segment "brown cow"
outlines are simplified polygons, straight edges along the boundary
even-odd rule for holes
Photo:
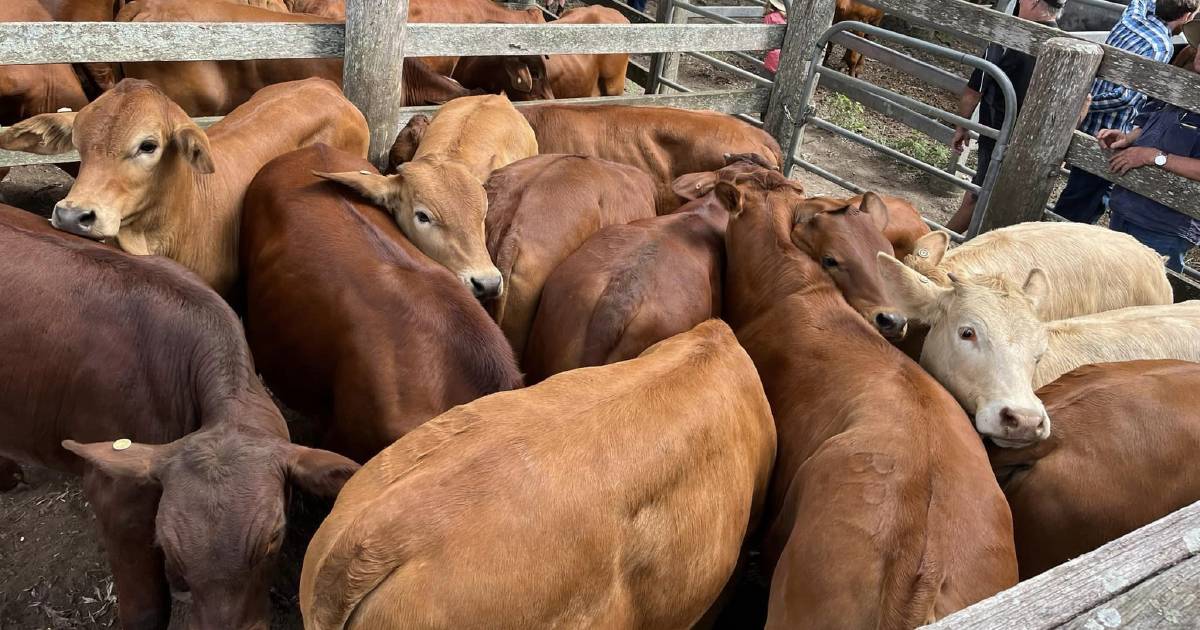
[[[257,377],[236,315],[219,297],[181,267],[163,258],[134,256],[43,227],[45,222],[14,208],[0,207],[0,345],[0,455],[82,476],[84,492],[96,518],[117,588],[120,624],[127,630],[166,628],[171,612],[170,590],[190,590],[193,603],[189,626],[194,629],[267,628],[269,621],[268,588],[283,537],[287,484],[330,498],[359,466],[343,456],[290,444],[287,425]]]
[[[1017,575],[1010,511],[988,467],[982,444],[954,399],[917,365],[879,337],[844,300],[824,269],[795,246],[793,226],[804,200],[779,173],[765,170],[736,184],[719,183],[715,191],[732,213],[726,235],[727,255],[724,314],[759,370],[777,424],[779,451],[766,511],[765,569],[772,572],[768,628],[910,628],[937,619],[1015,584]]]
[[[57,228],[97,240],[112,239],[127,253],[165,255],[191,269],[223,295],[228,294],[237,276],[237,236],[243,193],[257,170],[275,156],[319,141],[364,156],[369,136],[364,118],[333,83],[318,78],[270,86],[223,120],[204,132],[152,84],[128,78],[79,112],[37,115],[0,132],[0,148],[55,154],[77,147],[81,156],[80,173],[68,196],[56,205],[51,219]]]
[[[689,173],[718,170],[725,165],[725,155],[731,153],[756,153],[767,158],[773,167],[781,164],[781,153],[777,142],[767,133],[733,117],[724,114],[668,108],[613,105],[568,105],[551,103],[524,107],[518,110],[525,116],[536,134],[540,152],[586,155],[633,166],[647,172],[655,181],[658,214],[670,213],[681,205],[671,186],[675,179]]]
[[[384,451],[351,480],[307,549],[301,580],[300,602],[307,627],[313,630],[352,628],[646,628],[684,630],[693,627],[717,597],[733,571],[744,536],[758,518],[774,452],[774,430],[755,368],[724,323],[713,320],[650,348],[636,360],[559,374],[536,386],[486,397],[438,416]]]
[[[676,193],[690,201],[672,214],[610,226],[598,231],[553,270],[545,283],[523,357],[527,381],[533,383],[565,370],[617,362],[635,357],[654,343],[688,330],[703,321],[720,315],[724,258],[724,236],[728,213],[707,187],[697,196],[698,175],[715,177],[753,170],[761,158],[752,155],[731,157],[729,165],[717,172],[683,176],[675,181]]]
[[[316,77],[332,81],[341,86],[344,65],[339,57],[326,59],[276,59],[241,61],[135,62],[122,64],[125,77],[144,79],[154,84],[191,116],[212,116],[225,115],[248,100],[262,88],[273,84]],[[127,6],[117,17],[120,22],[296,22],[314,24],[332,24],[339,20],[309,15],[287,13],[232,3],[227,0],[140,0]],[[405,59],[403,69],[403,101],[405,105],[440,104],[471,92],[452,79],[440,75],[417,59]]]
[[[452,271],[481,299],[500,296],[504,290],[503,276],[489,257],[484,235],[484,218],[488,211],[488,198],[483,185],[493,170],[538,152],[533,132],[504,95],[461,97],[442,107],[430,121],[412,161],[405,164],[394,175],[384,176],[370,172],[318,173],[323,177],[337,181],[358,191],[369,200],[389,210],[409,240],[423,252]]]
[[[887,209],[886,226],[883,230],[883,235],[890,243],[895,253],[895,257],[902,260],[914,251],[920,238],[932,231],[923,220],[919,212],[912,204],[903,198],[886,195],[877,195]],[[822,197],[810,197],[807,202],[827,211],[848,207],[855,210],[859,209],[863,196],[860,195],[848,198]]]
[[[39,0],[41,5],[48,11],[54,21],[75,22],[111,22],[119,11],[128,0]],[[89,99],[93,99],[114,86],[118,80],[117,76],[118,64],[110,63],[83,63],[74,65],[84,91],[88,95]],[[6,0],[4,4],[23,3],[28,0]]]
[[[442,0],[410,0],[408,7],[408,21],[412,23],[442,23],[465,24],[497,23],[518,24],[544,24],[545,20],[542,10],[536,5],[524,10],[509,10],[490,0],[453,0],[449,2]],[[458,58],[454,57],[431,57],[422,59],[435,71],[447,76],[453,76]]]
[[[514,101],[547,100],[555,98],[547,76],[547,56],[537,55],[517,55],[513,56],[460,57],[454,71],[454,79],[458,81],[466,88],[471,88],[494,94],[504,94]]]
[[[1052,419],[1053,429],[1048,439],[1028,447],[1011,449],[988,446],[993,467],[1012,509],[1021,579],[1032,577],[1186,506],[1200,500],[1200,470],[1191,464],[1200,450],[1200,364],[1167,359],[1087,365],[1065,375],[1037,391]]]
[[[835,11],[833,23],[845,21],[856,21],[879,26],[884,16],[883,11],[851,0],[836,0]],[[858,77],[864,62],[863,56],[850,48],[846,48],[843,58],[847,74],[853,77]],[[829,43],[826,47],[823,65],[828,66],[833,44]],[[866,36],[861,33],[856,33],[861,36]]]
[[[652,181],[646,174],[631,167],[594,158],[570,155],[540,155],[516,162],[495,172],[487,181],[488,209],[486,220],[487,247],[509,289],[489,307],[519,359],[523,354],[545,282],[555,268],[594,233],[603,227],[655,216]]]
[[[253,6],[281,12],[308,14],[329,18],[339,21],[345,21],[345,0],[224,0],[224,1]]]
[[[550,86],[556,98],[567,98],[623,95],[629,55],[625,53],[586,55],[551,55],[546,63]],[[629,24],[629,20],[615,9],[599,6],[586,6],[569,9],[549,25],[575,24]]]
[[[363,202],[345,198],[351,191],[310,174],[314,171],[372,170],[366,160],[317,144],[277,158],[262,169],[247,191],[241,245],[247,292],[246,316],[248,341],[267,384],[286,404],[327,423],[322,446],[364,462],[412,429],[452,407],[501,390],[518,388],[522,381],[504,336],[461,282],[410,244],[387,214]]]

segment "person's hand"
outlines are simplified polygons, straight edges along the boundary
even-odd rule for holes
[[[970,141],[970,136],[967,130],[962,127],[957,127],[951,143],[952,148],[956,151],[961,153],[965,151]]]
[[[1134,147],[1121,150],[1114,155],[1110,161],[1110,170],[1119,175],[1124,175],[1129,171],[1133,169],[1152,164],[1154,159],[1159,153],[1157,149],[1150,147]]]
[[[1096,137],[1101,148],[1108,150],[1122,149],[1128,147],[1131,143],[1129,136],[1125,133],[1115,129],[1104,129],[1097,133]]]

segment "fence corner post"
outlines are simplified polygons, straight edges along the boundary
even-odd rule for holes
[[[370,131],[370,146],[367,158],[378,168],[385,169],[388,152],[399,130],[400,111],[403,106],[402,73],[409,0],[346,0],[345,48],[343,82],[345,96],[365,115]]]
[[[791,0],[786,33],[781,48],[780,61],[764,122],[764,129],[776,138],[784,152],[785,174],[791,163],[790,148],[803,114],[800,110],[804,97],[801,93],[812,62],[820,63],[818,56],[821,52],[814,50],[817,40],[832,24],[836,0]]]
[[[660,52],[652,54],[650,62],[645,93],[646,95],[662,93],[660,80],[666,60],[667,53]],[[670,23],[675,13],[674,0],[658,0],[656,7],[655,23],[660,24]]]
[[[1029,88],[1009,141],[998,166],[998,171],[984,215],[976,218],[978,227],[971,232],[979,233],[1022,222],[1041,220],[1060,166],[1067,153],[1082,108],[1104,55],[1103,48],[1098,44],[1071,37],[1057,37],[1049,40],[1040,48]]]

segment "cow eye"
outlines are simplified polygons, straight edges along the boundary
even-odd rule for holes
[[[417,223],[425,225],[432,223],[430,216],[424,211],[416,211],[414,215]]]
[[[139,145],[138,150],[139,154],[150,154],[155,152],[158,148],[158,143],[152,140],[145,140]]]
[[[959,335],[961,339],[970,341],[976,339],[976,331],[971,327],[964,327],[959,330]]]
[[[822,267],[829,269],[838,267],[838,263],[836,259],[830,256],[824,256],[821,261]]]

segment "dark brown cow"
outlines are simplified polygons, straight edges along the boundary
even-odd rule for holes
[[[125,76],[149,81],[157,86],[191,116],[214,116],[227,114],[267,85],[315,77],[327,79],[341,85],[344,66],[340,58],[326,59],[282,59],[239,61],[153,62],[124,63],[122,67]],[[284,13],[258,7],[235,4],[225,0],[140,0],[124,8],[116,18],[123,22],[294,22],[316,24],[338,23],[335,19],[303,14]],[[405,59],[403,71],[403,97],[405,105],[424,105],[439,104],[472,92],[455,81],[437,73],[417,59]]]
[[[764,569],[772,573],[768,628],[910,628],[935,620],[1015,584],[1017,576],[1011,516],[988,465],[982,444],[956,401],[918,366],[877,335],[843,299],[831,278],[793,243],[793,228],[804,200],[779,173],[764,170],[736,184],[719,183],[715,191],[732,213],[726,236],[727,260],[723,314],[759,369],[778,429],[778,456],[766,510]]]
[[[1191,464],[1200,450],[1200,364],[1166,359],[1090,365],[1078,368],[1037,391],[1053,422],[1049,438],[1026,448],[1006,449],[988,445],[992,465],[1012,508],[1020,578],[1030,578],[1186,506],[1200,500],[1200,469]]]
[[[586,155],[633,166],[651,175],[655,183],[657,213],[665,214],[678,208],[681,202],[671,188],[675,179],[685,174],[717,170],[725,166],[725,155],[731,153],[756,153],[767,158],[772,167],[781,164],[781,153],[777,142],[767,133],[733,117],[724,114],[670,108],[611,105],[568,105],[551,103],[524,107],[518,110],[526,117],[536,134],[540,153],[556,153]]]
[[[363,462],[434,415],[494,392],[519,387],[522,381],[504,336],[463,284],[451,273],[410,244],[391,217],[342,186],[316,178],[312,172],[371,170],[369,162],[321,144],[278,157],[261,170],[247,192],[241,244],[247,291],[247,335],[261,371],[272,390],[290,405],[326,422],[323,445]]]
[[[171,610],[169,587],[192,592],[191,629],[268,628],[268,587],[283,535],[287,483],[330,498],[359,466],[342,456],[290,444],[286,423],[258,379],[237,318],[224,301],[183,268],[163,258],[134,256],[46,228],[25,212],[5,206],[0,208],[0,343],[0,455],[80,475],[111,563],[120,603],[120,622],[128,630],[166,628]]]
[[[454,78],[465,87],[495,94],[505,93],[512,101],[546,100],[556,98],[548,80],[547,69],[547,57],[539,55],[516,55],[518,56],[460,57],[454,71]]]
[[[410,0],[409,5],[408,21],[412,23],[442,23],[465,24],[497,23],[518,24],[543,24],[545,20],[541,9],[536,5],[524,10],[509,10],[490,0]],[[453,76],[458,57],[431,57],[422,59],[435,71],[448,76]]]
[[[631,359],[656,342],[691,329],[706,319],[720,315],[724,258],[724,233],[729,214],[708,186],[703,195],[695,195],[697,178],[689,175],[676,179],[676,192],[690,201],[672,214],[607,227],[597,232],[555,269],[546,281],[524,355],[527,382],[534,383],[561,371]],[[711,174],[728,176],[755,169],[757,155],[731,158],[731,165]]]
[[[537,309],[543,285],[555,267],[598,230],[606,226],[654,216],[653,184],[646,174],[628,166],[588,157],[567,155],[540,155],[515,162],[492,173],[487,182],[488,208],[485,223],[488,250],[501,272],[506,291],[488,305],[519,358],[523,352]]]

